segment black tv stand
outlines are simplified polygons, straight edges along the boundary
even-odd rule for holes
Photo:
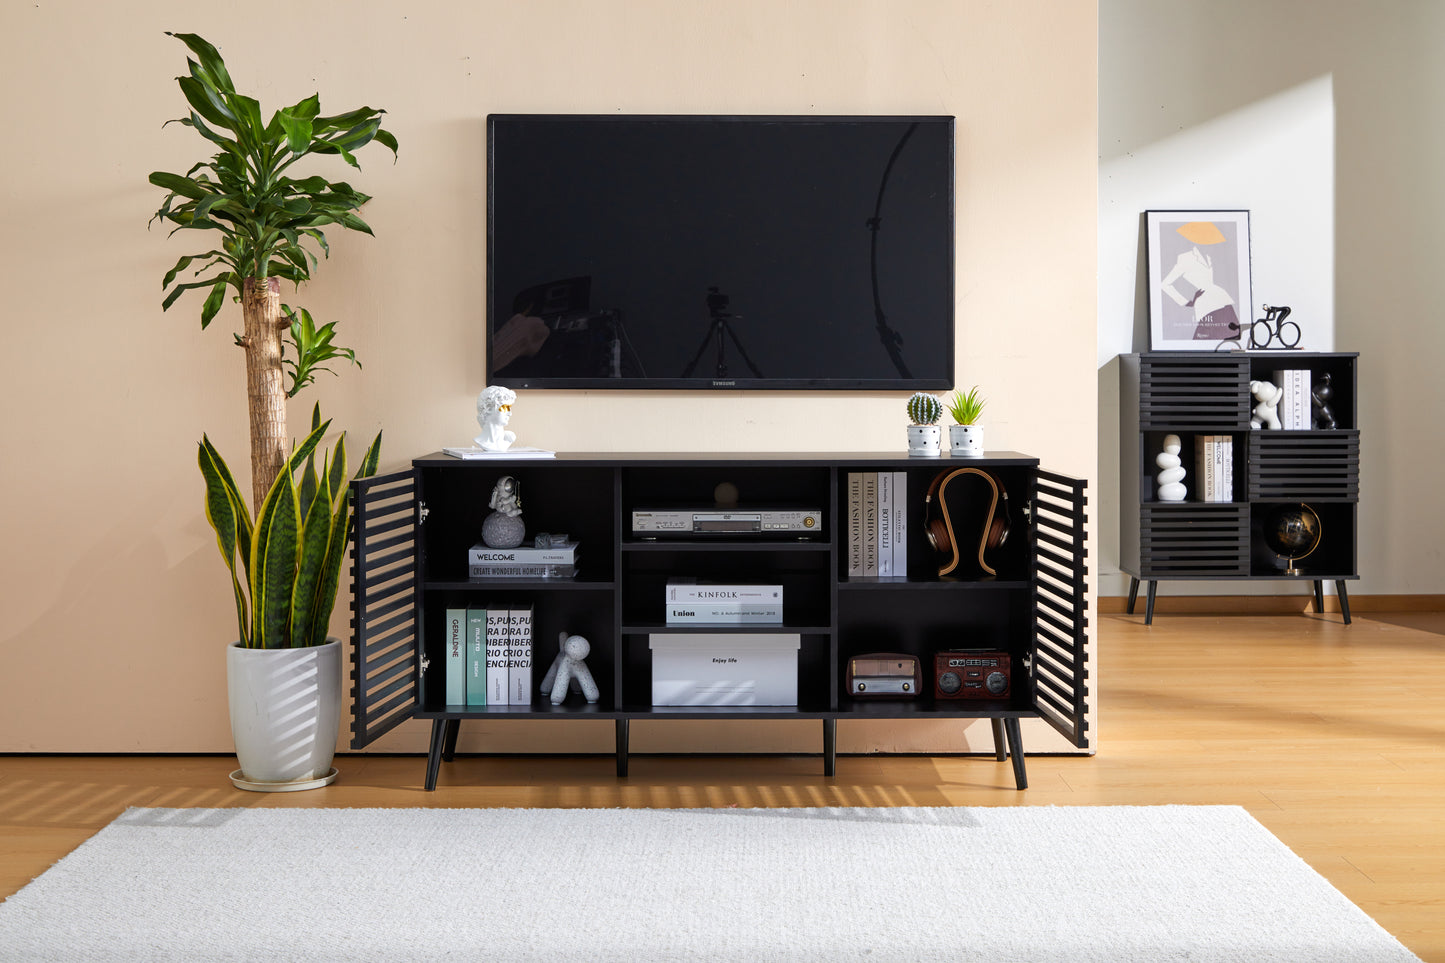
[[[408,718],[432,720],[424,788],[435,789],[442,763],[453,759],[461,722],[472,719],[613,720],[618,777],[628,776],[630,723],[638,719],[821,721],[823,775],[835,776],[839,719],[990,720],[996,760],[1011,759],[1016,788],[1028,786],[1019,719],[1041,717],[1078,747],[1087,747],[1085,482],[1041,470],[1036,459],[1010,452],[969,459],[915,458],[893,453],[560,454],[556,459],[462,461],[439,453],[416,459],[410,469],[354,483],[352,748],[360,750]],[[662,586],[678,571],[713,580],[777,582],[785,586],[783,626],[733,626],[728,632],[785,632],[799,635],[797,705],[653,706],[651,635],[690,631],[665,624]],[[599,702],[553,704],[538,692],[528,706],[472,706],[446,703],[442,628],[447,608],[498,598],[526,600],[534,606],[534,670],[550,663],[559,630],[585,635],[593,646],[587,662],[600,690]],[[943,578],[923,533],[925,493],[935,474],[963,463],[995,472],[1008,488],[1017,514],[992,576]],[[579,573],[573,578],[469,580],[465,552],[478,536],[493,484],[503,474],[522,481],[527,532],[566,532],[579,542]],[[639,538],[630,533],[631,510],[659,504],[710,503],[719,481],[730,481],[754,504],[803,504],[823,507],[821,531],[802,538],[733,535],[700,540]],[[907,575],[878,577],[847,575],[848,479],[851,472],[903,471],[906,483]],[[932,654],[962,645],[1007,651],[1015,680],[1008,698],[994,703],[933,698]],[[843,692],[847,661],[875,650],[914,654],[924,668],[923,693],[904,701],[863,701]]]

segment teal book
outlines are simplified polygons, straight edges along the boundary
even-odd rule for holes
[[[471,608],[467,610],[466,665],[466,678],[465,703],[470,706],[483,706],[487,704],[487,677],[486,658],[487,624],[488,608]]]
[[[460,608],[448,608],[445,613],[445,704],[450,705],[463,705],[466,701],[466,632],[467,610]]]

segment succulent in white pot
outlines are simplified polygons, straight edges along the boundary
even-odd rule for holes
[[[974,386],[966,394],[960,389],[956,389],[950,398],[947,407],[956,424],[949,426],[950,448],[953,454],[971,457],[980,457],[984,454],[982,425],[978,421],[986,403],[980,394],[978,386]]]
[[[910,421],[908,428],[908,452],[910,456],[938,456],[941,452],[941,428],[937,423],[943,412],[943,405],[937,397],[923,392],[918,392],[911,396],[907,403],[907,410]]]

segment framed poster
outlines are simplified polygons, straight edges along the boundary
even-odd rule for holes
[[[1150,298],[1150,346],[1152,350],[1214,350],[1221,347],[1247,347],[1247,333],[1252,317],[1249,211],[1172,211],[1154,210],[1145,212]]]

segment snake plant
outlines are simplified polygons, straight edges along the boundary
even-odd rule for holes
[[[351,524],[345,433],[339,437],[332,452],[324,453],[319,472],[315,462],[316,449],[332,422],[321,422],[319,406],[313,409],[311,431],[284,462],[254,521],[225,461],[205,435],[199,445],[198,463],[206,484],[206,515],[216,533],[218,547],[231,574],[241,643],[248,648],[306,647],[324,644],[336,598],[340,572]],[[362,458],[355,478],[370,477],[377,469],[381,436],[380,431]]]

